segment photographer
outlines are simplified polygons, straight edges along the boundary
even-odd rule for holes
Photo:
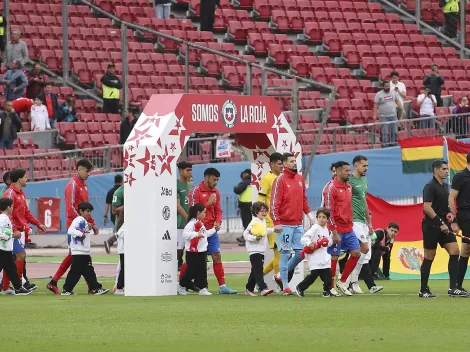
[[[386,229],[375,229],[376,238],[372,246],[372,256],[370,262],[370,268],[372,273],[375,278],[377,278],[377,273],[381,259],[383,259],[383,273],[386,279],[389,279],[389,275],[391,259],[391,253],[393,246],[394,240],[398,233],[399,229],[399,225],[395,222],[391,222]]]
[[[399,73],[395,71],[394,70],[391,74],[390,89],[394,91],[401,102],[401,103],[404,108],[404,100],[406,97],[406,87],[404,83],[398,80],[399,78]],[[401,112],[402,111],[397,111],[397,115],[400,116]]]
[[[441,98],[441,93],[442,87],[444,84],[444,79],[439,75],[438,71],[438,67],[436,64],[432,64],[431,69],[431,73],[424,77],[423,84],[426,87],[430,87],[431,91],[431,93],[435,96],[437,103],[438,108],[443,106],[443,102]]]
[[[437,101],[435,96],[431,92],[431,87],[425,87],[424,94],[419,95],[417,98],[417,103],[420,108],[420,118],[435,116],[434,110],[437,105]],[[429,119],[425,120],[420,120],[420,128],[433,128],[435,125],[435,119]]]

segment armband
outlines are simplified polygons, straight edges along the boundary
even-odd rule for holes
[[[434,224],[440,227],[441,225],[445,225],[445,223],[440,217],[436,215],[432,220]]]

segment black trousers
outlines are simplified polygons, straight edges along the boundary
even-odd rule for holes
[[[124,287],[124,254],[119,254],[120,258],[120,271],[118,277],[117,285],[117,289],[123,289]]]
[[[200,7],[200,30],[203,31],[212,31],[215,18],[215,16],[216,0],[201,0]]]
[[[243,228],[246,229],[250,223],[252,219],[251,208],[253,203],[249,202],[239,202],[238,206],[240,210],[240,215],[242,220]]]
[[[369,264],[370,263],[365,263],[362,267],[359,277],[360,278],[365,282],[368,288],[369,289],[371,289],[374,285],[375,287],[375,282],[373,278]]]
[[[307,275],[301,283],[299,283],[298,288],[303,291],[307,290],[316,280],[319,276],[323,282],[323,290],[328,292],[331,288],[331,283],[332,277],[331,268],[324,268],[326,269],[321,269],[311,270],[310,274]]]
[[[370,262],[370,269],[372,273],[372,274],[376,274],[378,270],[381,259],[383,260],[383,266],[382,271],[385,277],[389,277],[391,260],[391,249],[393,248],[393,244],[390,248],[390,251],[386,252],[383,251],[379,249],[372,249],[372,254]]]
[[[186,252],[186,259],[187,269],[185,273],[180,281],[180,285],[184,287],[188,287],[193,279],[195,284],[199,289],[208,288],[207,275],[207,265],[206,267],[207,252],[197,252],[199,253],[191,252]]]
[[[457,12],[452,12],[450,13],[445,13],[444,16],[444,29],[443,31],[445,35],[452,39],[456,37],[457,35],[457,24],[459,21],[459,13]]]
[[[103,113],[107,113],[118,114],[119,112],[119,99],[103,99]]]
[[[251,265],[251,270],[246,287],[247,291],[253,292],[256,284],[258,287],[261,291],[267,289],[267,285],[264,280],[263,268],[264,266],[264,255],[260,253],[254,253],[249,256]]]
[[[89,290],[95,290],[101,288],[101,285],[98,283],[90,255],[72,255],[72,261],[71,268],[67,276],[63,287],[65,291],[72,292],[74,288],[80,279],[82,275],[86,281],[88,285]]]
[[[8,276],[13,286],[16,290],[20,289],[22,285],[17,273],[17,269],[16,265],[14,261],[12,252],[0,250],[0,271],[4,270],[4,271]]]

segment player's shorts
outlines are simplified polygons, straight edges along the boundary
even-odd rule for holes
[[[13,244],[13,249],[12,253],[15,254],[23,252],[25,252],[25,233],[23,232],[21,232],[21,238],[17,239],[14,239]]]
[[[304,229],[302,225],[294,226],[282,225],[283,231],[280,233],[276,233],[276,245],[279,251],[292,249],[295,250],[302,250],[303,248],[301,242],[301,238],[304,233]]]
[[[442,232],[439,227],[434,224],[428,220],[423,219],[422,224],[423,241],[423,245],[424,249],[428,249],[432,250],[437,248],[438,243],[443,249],[446,243],[451,243],[456,242],[456,236],[452,234]]]
[[[212,235],[212,236],[207,238],[208,244],[207,250],[207,254],[210,255],[216,253],[220,253],[220,240],[217,232]]]
[[[345,233],[339,233],[341,240],[339,244],[334,244],[328,248],[327,252],[331,255],[334,256],[339,256],[341,252],[341,251],[360,250],[360,246],[359,241],[353,231]]]
[[[185,243],[183,237],[183,233],[184,229],[177,229],[177,249],[180,250],[184,249],[185,245]]]
[[[369,262],[371,258],[372,251],[371,250],[371,238],[369,234],[369,228],[366,224],[359,222],[354,222],[353,225],[353,231],[355,234],[360,243],[368,243],[369,247],[368,245],[369,250],[365,258],[365,263]]]
[[[461,210],[457,212],[457,221],[458,225],[462,232],[462,235],[469,237],[470,237],[470,211],[468,210]],[[466,239],[462,239],[462,243],[465,243],[470,244],[470,241]]]

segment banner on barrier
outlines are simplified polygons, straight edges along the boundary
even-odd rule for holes
[[[37,199],[37,212],[39,221],[46,226],[48,232],[57,232],[61,230],[60,221],[60,198],[48,198],[42,197]]]

